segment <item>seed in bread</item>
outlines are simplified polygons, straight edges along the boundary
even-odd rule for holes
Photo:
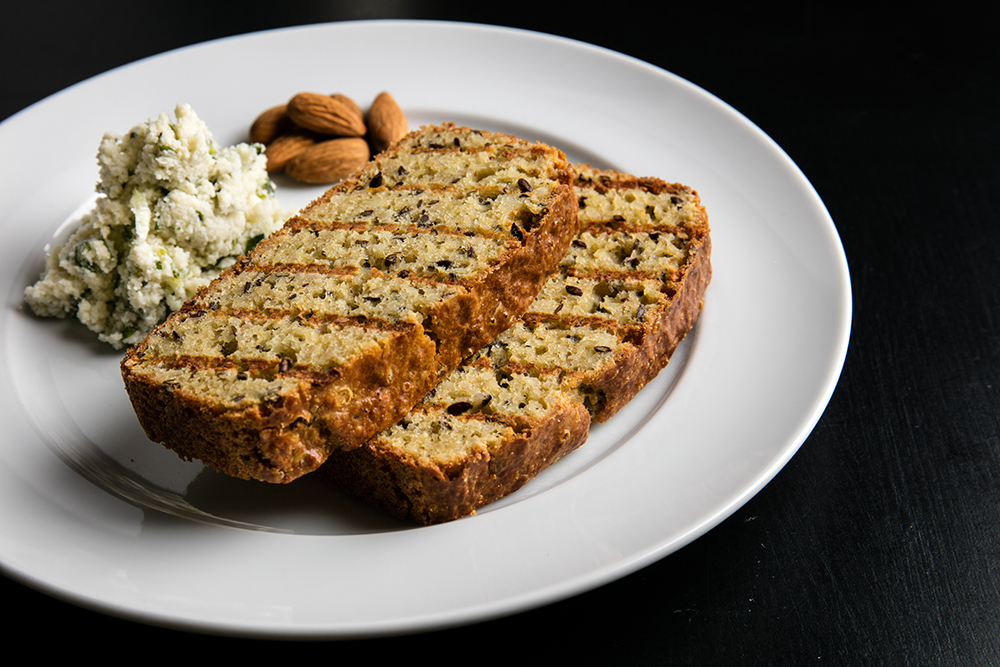
[[[191,300],[126,356],[121,368],[133,406],[149,437],[187,458],[196,458],[232,476],[285,483],[318,467],[334,450],[355,448],[404,416],[444,375],[510,325],[524,311],[564,255],[578,228],[571,170],[559,150],[511,137],[447,125],[417,130],[319,198]]]

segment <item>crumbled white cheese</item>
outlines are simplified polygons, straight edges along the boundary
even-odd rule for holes
[[[174,122],[164,113],[133,128],[126,136],[104,135],[98,154],[100,173],[97,202],[65,244],[50,249],[41,279],[25,291],[26,302],[39,316],[74,316],[116,348],[138,342],[159,322],[265,236],[278,228],[288,216],[275,199],[261,146],[245,144],[218,149],[207,128],[186,103],[176,106]]]

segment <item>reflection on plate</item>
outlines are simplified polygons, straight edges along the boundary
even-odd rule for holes
[[[724,519],[763,486],[789,459],[816,423],[837,381],[849,336],[851,309],[847,267],[833,223],[805,178],[772,141],[725,104],[663,70],[589,45],[522,31],[460,24],[391,21],[332,24],[253,34],[183,49],[112,71],[43,101],[0,125],[0,138],[22,161],[0,187],[0,223],[7,238],[0,264],[7,297],[0,321],[4,346],[0,360],[0,405],[7,428],[0,442],[0,560],[5,572],[55,595],[137,620],[202,631],[289,637],[346,637],[429,629],[507,614],[583,591],[633,571],[677,549]],[[309,479],[277,487],[226,478],[147,441],[131,410],[118,372],[119,355],[74,322],[39,320],[21,309],[21,292],[41,271],[45,245],[88,199],[97,174],[93,156],[103,131],[119,132],[182,101],[190,103],[222,144],[241,142],[255,113],[300,91],[329,87],[327,71],[301,63],[329,62],[374,40],[392,47],[370,55],[381,78],[340,71],[337,86],[360,102],[388,89],[404,108],[412,126],[446,120],[556,144],[574,161],[682,182],[698,189],[712,222],[714,275],[702,317],[669,366],[622,413],[594,429],[586,445],[510,496],[465,519],[432,528],[404,524]],[[560,82],[525,82],[516,74],[535,60],[566,62]],[[286,207],[302,206],[322,191],[280,179],[278,197]],[[227,71],[225,87],[246,92],[235,96],[190,74],[207,66]],[[455,73],[447,87],[436,87],[412,74],[446,66]],[[483,67],[495,73],[490,87],[477,87]],[[52,117],[64,120],[55,131],[35,132]],[[28,140],[44,145],[17,151]],[[59,154],[60,168],[45,159]]]

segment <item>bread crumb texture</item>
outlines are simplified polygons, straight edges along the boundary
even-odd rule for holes
[[[85,215],[66,243],[50,248],[42,277],[25,290],[25,301],[37,315],[78,319],[116,349],[140,341],[153,328],[266,235],[276,230],[288,216],[275,199],[260,146],[243,143],[228,148],[218,148],[205,124],[187,104],[176,106],[173,120],[165,113],[133,127],[126,135],[105,134],[97,156],[100,170],[95,207]]]

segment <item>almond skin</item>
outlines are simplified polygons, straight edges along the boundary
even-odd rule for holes
[[[363,138],[353,137],[341,137],[320,142],[306,148],[285,164],[284,172],[300,182],[311,184],[327,184],[336,182],[351,174],[366,163],[370,156],[370,151],[367,143]]]
[[[275,138],[292,130],[294,125],[286,113],[286,103],[268,109],[259,115],[252,124],[249,133],[249,138],[252,143],[270,144]]]
[[[368,119],[369,136],[374,152],[380,152],[396,141],[405,136],[408,131],[408,125],[404,114],[390,94],[382,91],[374,100],[369,110]]]
[[[330,97],[343,103],[351,109],[353,114],[360,118],[363,118],[363,113],[360,107],[355,103],[353,99],[345,95],[338,93],[332,93]]]
[[[287,104],[287,114],[296,125],[323,134],[344,137],[363,137],[366,132],[366,127],[362,116],[348,104],[331,96],[315,93],[304,92],[293,96]]]
[[[267,160],[267,172],[279,172],[283,170],[288,162],[304,150],[317,143],[314,137],[301,133],[292,133],[279,136],[266,146],[265,153]]]

